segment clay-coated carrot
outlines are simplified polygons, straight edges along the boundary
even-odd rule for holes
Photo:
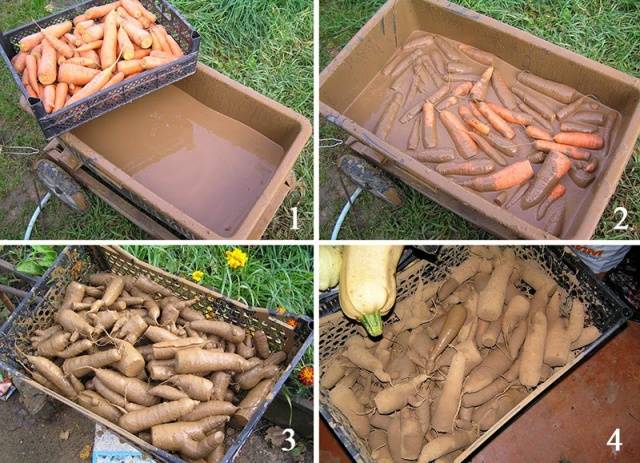
[[[564,122],[560,124],[560,130],[563,132],[574,132],[589,133],[593,133],[597,132],[598,128],[592,125],[575,122]]]
[[[531,93],[523,87],[518,85],[514,85],[511,89],[514,94],[540,114],[546,119],[550,121],[554,120],[556,116],[554,111],[543,101],[535,95]]]
[[[26,58],[27,54],[23,52],[21,52],[17,54],[11,59],[11,62],[15,69],[19,74],[23,73],[26,67]]]
[[[46,86],[55,83],[57,76],[57,55],[55,50],[46,38],[43,42],[42,56],[38,62],[38,79],[40,83]]]
[[[135,50],[132,42],[124,29],[120,27],[117,32],[118,48],[119,52],[124,60],[130,60],[134,59],[135,54]]]
[[[449,61],[461,61],[461,56],[457,49],[449,42],[444,38],[440,36],[434,36],[435,43],[442,52],[446,57]]]
[[[428,47],[434,43],[433,36],[429,35],[422,35],[413,39],[409,40],[403,45],[402,50],[407,51],[413,50],[419,48],[423,48]]]
[[[522,110],[524,114],[526,114],[533,118],[536,123],[541,126],[548,130],[553,130],[553,126],[545,119],[532,108],[523,102],[518,102],[517,104],[518,108]]]
[[[441,76],[447,73],[447,71],[444,58],[441,53],[436,47],[429,54],[429,55],[437,71]]]
[[[414,76],[412,80],[412,88],[419,88],[421,92],[424,92],[429,84],[429,81],[433,79],[430,74],[427,70],[427,66],[423,62],[419,61],[414,64]],[[412,98],[408,95],[407,100],[409,100]]]
[[[399,75],[412,65],[414,61],[421,57],[423,54],[422,50],[419,49],[412,52],[406,57],[401,61],[398,64],[391,72],[390,74],[394,77]]]
[[[111,11],[105,18],[103,44],[100,50],[100,59],[102,69],[106,69],[112,66],[117,61],[118,57],[117,50],[118,36],[117,14],[115,11]]]
[[[439,173],[442,175],[453,175],[472,176],[489,174],[495,170],[495,166],[494,162],[489,160],[478,159],[476,160],[470,160],[462,162],[450,162],[438,164],[435,169]]]
[[[124,80],[126,76],[123,72],[117,72],[102,89],[106,89]]]
[[[443,84],[445,85],[440,86],[436,91],[427,98],[427,100],[435,105],[439,102],[448,94],[449,90],[449,85],[447,84]]]
[[[448,82],[476,82],[481,77],[476,74],[448,74],[444,76],[444,80]]]
[[[553,135],[544,129],[533,125],[526,126],[525,132],[529,137],[534,139],[541,140],[553,141],[554,138]]]
[[[172,54],[176,57],[179,57],[184,56],[184,52],[182,50],[180,46],[176,41],[171,35],[167,35],[167,40],[169,45],[171,49]]]
[[[458,102],[458,98],[454,96],[451,96],[446,99],[440,103],[439,103],[437,107],[436,107],[438,111],[442,111],[451,107],[457,104]]]
[[[54,105],[53,112],[55,112],[63,108],[67,98],[68,94],[68,84],[61,82],[56,85]]]
[[[518,154],[518,147],[511,142],[505,138],[494,132],[491,132],[485,137],[488,142],[495,148],[507,156],[512,157]]]
[[[539,92],[556,100],[566,104],[570,103],[575,99],[577,92],[574,88],[560,83],[548,80],[527,72],[523,71],[516,76],[518,81]]]
[[[487,105],[504,120],[510,123],[526,126],[526,125],[530,125],[534,122],[532,117],[527,114],[511,110],[505,107],[489,102],[487,102]]]
[[[137,19],[141,17],[142,16],[142,12],[134,0],[121,0],[121,4],[124,9],[132,16]]]
[[[505,137],[510,140],[514,138],[516,134],[509,124],[496,113],[484,102],[481,101],[477,103],[478,109],[494,128],[499,132]]]
[[[390,75],[393,70],[405,57],[407,55],[401,51],[397,51],[395,57],[392,58],[385,66],[382,71],[382,74],[386,76]]]
[[[111,65],[111,66],[100,72],[88,83],[80,90],[78,91],[67,101],[66,106],[69,106],[100,91],[109,81],[111,79],[115,63]]]
[[[65,63],[60,66],[58,73],[58,81],[69,84],[80,85],[84,85],[90,82],[101,71],[95,69],[70,63]]]
[[[490,66],[494,66],[495,57],[493,54],[489,53],[466,44],[459,44],[458,48],[469,57],[474,60],[485,65]]]
[[[576,132],[563,132],[556,134],[552,139],[557,143],[595,150],[600,149],[604,146],[604,139],[599,134],[595,134]]]
[[[535,140],[534,145],[535,149],[546,152],[557,151],[573,159],[580,160],[587,160],[591,158],[591,153],[582,149],[573,146],[561,144],[543,140]]]
[[[83,14],[88,19],[100,19],[106,16],[120,6],[121,2],[119,0],[114,2],[107,4],[90,8]]]
[[[603,132],[603,137],[605,140],[606,145],[603,149],[604,156],[608,156],[611,150],[611,147],[613,143],[613,130],[619,114],[615,111],[610,111],[607,115]]]
[[[466,131],[464,124],[456,115],[446,110],[440,112],[440,118],[453,141],[460,155],[466,159],[474,157],[478,152],[478,147]]]
[[[93,42],[81,45],[81,46],[76,48],[77,53],[78,52],[82,52],[92,50],[96,50],[101,48],[103,44],[103,43],[102,39],[97,41]]]
[[[467,64],[468,63],[456,62],[455,61],[447,63],[447,72],[451,73],[474,74],[478,71],[477,67]]]
[[[426,55],[419,58],[419,59],[429,76],[436,86],[440,86],[443,81],[440,75],[437,71],[433,62],[430,56]]]
[[[119,61],[117,64],[117,71],[122,72],[125,76],[129,76],[135,73],[141,72],[145,71],[142,63],[142,59],[133,59],[126,61]]]
[[[395,92],[392,98],[378,123],[375,134],[384,140],[387,138],[396,119],[403,102],[403,93]]]
[[[523,160],[512,164],[488,176],[478,177],[465,181],[459,183],[460,185],[468,187],[480,192],[495,191],[505,190],[522,184],[534,176],[534,171],[529,161]]]
[[[564,221],[566,206],[566,198],[562,197],[551,205],[547,220],[544,227],[547,232],[556,237],[560,238],[564,227]]]
[[[131,21],[124,21],[122,25],[130,38],[135,44],[144,49],[150,48],[152,44],[152,40],[151,36],[149,32],[139,27]]]
[[[470,92],[473,87],[473,86],[472,82],[462,82],[457,84],[452,88],[451,93],[454,96],[463,97],[469,95]]]
[[[423,106],[423,143],[425,147],[430,148],[434,148],[437,144],[437,132],[435,116],[435,107],[431,102],[427,101]]]
[[[474,85],[470,93],[471,99],[478,101],[484,101],[487,95],[489,83],[495,68],[491,66],[486,69],[483,73],[478,81]]]
[[[407,149],[410,150],[415,150],[419,147],[421,139],[421,122],[419,118],[416,118],[411,131],[410,136],[408,140]]]
[[[42,102],[46,112],[50,114],[53,110],[55,104],[55,100],[56,94],[55,85],[52,84],[44,86],[43,97]]]
[[[566,187],[561,184],[557,184],[551,191],[545,199],[539,206],[536,213],[536,219],[541,220],[543,219],[549,207],[557,200],[563,196],[566,192]]]
[[[598,168],[599,162],[597,158],[594,158],[588,161],[575,161],[574,164],[575,165],[586,172],[591,173],[595,172]]]
[[[605,121],[605,116],[602,112],[594,111],[581,111],[576,113],[571,117],[572,121],[583,123],[592,124],[600,126],[604,125]]]
[[[491,128],[473,116],[473,114],[470,109],[466,106],[460,104],[458,111],[464,122],[470,127],[476,130],[483,135],[487,135],[491,130]]]
[[[419,153],[414,153],[412,156],[419,161],[424,162],[435,163],[439,163],[452,161],[456,158],[456,154],[454,150],[447,148],[441,149],[432,149],[423,151]]]
[[[403,114],[400,119],[400,123],[404,124],[411,120],[419,114],[425,102],[430,102],[435,105],[448,93],[449,89],[448,85],[443,85],[430,96],[425,99],[426,100],[421,101],[412,107]]]
[[[523,195],[525,194],[529,187],[529,182],[525,182],[517,188],[512,197],[507,201],[505,205],[505,209],[509,209],[515,205],[518,204]]]
[[[492,85],[497,96],[502,103],[507,109],[514,110],[517,108],[517,103],[513,94],[505,81],[499,71],[495,70],[493,74],[492,79]]]
[[[576,112],[580,107],[587,97],[586,96],[582,96],[574,101],[574,102],[567,105],[558,110],[556,114],[559,120],[562,120],[570,116]]]
[[[552,150],[546,157],[544,162],[536,175],[533,183],[522,199],[522,208],[526,210],[540,203],[570,170],[572,165],[571,159],[561,153]]]
[[[497,205],[501,207],[505,204],[509,197],[509,195],[508,191],[504,190],[503,190],[494,198],[493,202]]]
[[[543,163],[546,157],[547,153],[546,153],[542,151],[534,151],[534,152],[528,155],[527,158],[532,164],[539,164]]]
[[[569,176],[577,186],[581,188],[585,188],[591,184],[595,177],[596,176],[592,173],[587,172],[581,169],[576,166],[572,166],[571,170],[569,172]]]
[[[469,135],[484,153],[499,165],[504,166],[508,164],[506,160],[502,154],[496,149],[484,138],[480,135],[473,132],[468,132]]]

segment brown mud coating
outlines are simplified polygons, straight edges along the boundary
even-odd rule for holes
[[[282,147],[250,127],[208,107],[174,86],[163,89],[112,112],[75,130],[74,134],[85,143],[150,190],[221,236],[231,236],[237,230],[267,186],[284,155]]]
[[[495,92],[496,79],[499,87],[518,88],[555,114],[573,103],[573,113],[559,120],[557,116],[550,120],[543,119],[551,135],[559,134],[561,122],[574,129],[577,124],[585,131],[603,136],[606,145],[600,150],[587,150],[598,163],[598,169],[592,174],[594,181],[585,186],[578,186],[568,174],[559,182],[567,188],[562,201],[556,201],[554,210],[561,204],[566,204],[563,216],[563,224],[550,226],[550,211],[540,218],[536,217],[538,208],[522,209],[521,200],[511,201],[515,193],[521,189],[522,185],[516,185],[505,192],[477,192],[483,199],[498,204],[502,203],[513,214],[540,228],[558,233],[558,237],[569,234],[574,224],[580,221],[580,212],[592,196],[587,191],[597,185],[599,174],[608,168],[609,160],[607,154],[621,119],[620,114],[589,96],[584,96],[576,91],[570,104],[562,103],[533,89],[517,79],[520,70],[499,58],[481,51],[483,61],[488,56],[493,58],[494,74],[484,101],[506,107],[514,112],[523,113],[519,107],[512,108],[513,103],[522,104],[522,100],[511,93],[510,102],[502,101]],[[407,66],[403,73],[392,76],[379,72],[343,113],[365,128],[375,133],[379,122],[394,95],[397,103],[401,92],[403,105],[397,113],[385,139],[411,156],[423,162],[435,171],[437,164],[424,161],[430,157],[423,153],[430,150],[421,143],[416,150],[408,149],[408,142],[415,121],[399,122],[409,109],[423,102],[445,84],[452,89],[459,84],[458,77],[462,74],[474,74],[479,79],[488,65],[473,60],[458,47],[462,43],[434,34],[430,34],[436,41],[425,41],[426,45],[406,52],[399,48],[386,64],[387,69],[394,69],[388,64],[393,60],[400,62],[411,54],[421,51],[425,55],[441,54],[450,75],[438,75],[435,82],[432,78],[426,82],[415,73],[414,66]],[[510,142],[518,147],[517,153],[514,157],[503,156],[509,165],[533,156],[540,157],[533,145],[534,140],[525,133],[526,127],[510,123],[516,135]],[[444,96],[436,101],[436,117],[437,149],[452,149],[456,154],[455,161],[465,161],[464,157],[457,150],[439,115],[441,110],[439,104],[451,96],[450,89]],[[462,105],[469,106],[471,100],[469,96],[458,97],[458,102],[446,109],[462,120],[458,108]],[[406,44],[426,34],[424,31],[414,31],[408,38]],[[447,177],[460,184],[470,177],[451,175]],[[474,159],[492,159],[480,148]],[[414,79],[420,79],[418,87],[424,91],[410,92]],[[500,134],[485,118],[477,118],[491,127],[491,136]],[[451,60],[447,55],[452,48],[459,56],[456,61]],[[531,165],[536,172],[540,169],[541,163]],[[457,76],[453,70],[462,71]],[[496,164],[496,171],[503,167]],[[543,124],[533,122],[537,127]],[[420,112],[416,117],[423,118]],[[431,69],[437,73],[436,66]]]

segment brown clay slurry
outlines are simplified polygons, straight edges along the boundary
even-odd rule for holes
[[[221,236],[230,236],[237,230],[268,184],[284,155],[283,148],[257,131],[206,106],[175,86],[170,86],[125,106],[75,130],[74,135],[150,190]]]
[[[390,143],[410,155],[415,155],[426,148],[421,144],[416,150],[409,150],[408,144],[415,119],[402,124],[400,119],[411,108],[435,92],[442,85],[447,85],[441,74],[437,83],[428,78],[422,92],[412,90],[412,80],[418,76],[411,67],[399,76],[383,75],[382,69],[348,107],[344,114],[370,131],[375,132],[379,121],[396,91],[402,92],[404,102],[386,139]],[[594,182],[586,188],[580,188],[567,175],[560,181],[566,188],[566,210],[562,235],[570,235],[573,229],[579,222],[581,211],[592,199],[594,186],[598,181],[598,173],[607,169],[609,161],[603,150],[590,150],[592,159],[597,159],[599,164]],[[533,90],[518,82],[517,77],[520,70],[496,57],[494,63],[495,72],[499,73],[509,87],[517,84],[524,88],[556,112],[566,105]],[[517,155],[505,158],[509,164],[524,159],[536,152],[533,146],[533,140],[525,134],[525,127],[510,124],[517,134],[511,142],[519,147]],[[536,217],[537,206],[523,210],[519,201],[508,210],[529,223],[544,229],[549,213],[539,221]],[[445,66],[451,63],[460,64],[469,73],[480,76],[487,66],[472,59],[460,51],[460,60],[456,62],[445,59]],[[436,110],[437,143],[436,149],[455,147]],[[614,111],[591,98],[587,98],[578,111],[589,111],[596,110],[605,114]],[[490,82],[485,100],[503,106]],[[458,103],[446,109],[459,117],[458,109],[461,103],[468,106],[470,100],[468,96],[459,99]],[[501,192],[476,193],[492,203]],[[560,123],[557,119],[551,122],[552,134],[560,132]],[[438,49],[436,43],[423,48],[425,55],[429,54]],[[426,33],[421,31],[414,31],[407,40],[407,42]],[[441,37],[457,50],[460,43],[450,39]],[[451,180],[458,182],[468,178],[451,174]],[[389,61],[401,54],[410,54],[399,48]],[[577,122],[576,115],[563,119],[563,122]],[[596,133],[605,136],[603,127],[598,127]],[[508,190],[509,198],[516,191],[517,187]],[[542,164],[533,164],[533,168],[537,172]],[[459,82],[450,82],[450,88],[455,87]],[[480,149],[478,157],[487,157]],[[428,166],[435,169],[436,164],[427,163]],[[618,117],[615,128],[619,126],[620,117]],[[457,161],[463,161],[462,156],[458,156]],[[519,107],[514,111],[523,112]],[[448,93],[442,100],[452,95]],[[421,112],[417,117],[422,118]],[[492,127],[492,132],[497,133]]]

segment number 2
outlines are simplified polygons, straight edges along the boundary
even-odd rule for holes
[[[283,430],[283,435],[288,435],[285,440],[289,445],[289,447],[288,448],[282,447],[283,452],[288,452],[292,450],[296,447],[296,442],[293,438],[295,434],[294,430],[288,428]]]
[[[615,430],[608,440],[606,445],[614,447],[614,452],[619,452],[623,444],[620,440],[620,428],[616,428]]]
[[[628,212],[625,207],[618,207],[614,210],[614,214],[616,214],[620,211],[622,213],[622,217],[620,221],[614,226],[613,230],[628,230],[629,226],[628,224],[626,225],[621,225],[625,222],[626,218],[627,220]]]
[[[292,223],[291,230],[298,230],[298,209],[297,207],[293,207],[291,208],[292,216]]]

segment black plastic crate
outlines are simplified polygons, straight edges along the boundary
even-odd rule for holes
[[[19,40],[40,30],[38,26],[45,27],[72,19],[91,7],[110,3],[114,0],[90,0],[36,21],[38,24],[28,24],[0,34],[0,41],[2,56],[22,94],[27,98],[33,113],[47,140],[69,131],[104,114],[161,88],[171,84],[195,73],[200,43],[200,36],[193,28],[167,0],[139,0],[146,8],[157,16],[157,24],[163,25],[180,46],[185,54],[181,58],[154,69],[143,72],[137,76],[133,77],[51,114],[46,112],[40,99],[30,97],[20,77],[11,63],[11,59],[18,53],[18,44]]]

